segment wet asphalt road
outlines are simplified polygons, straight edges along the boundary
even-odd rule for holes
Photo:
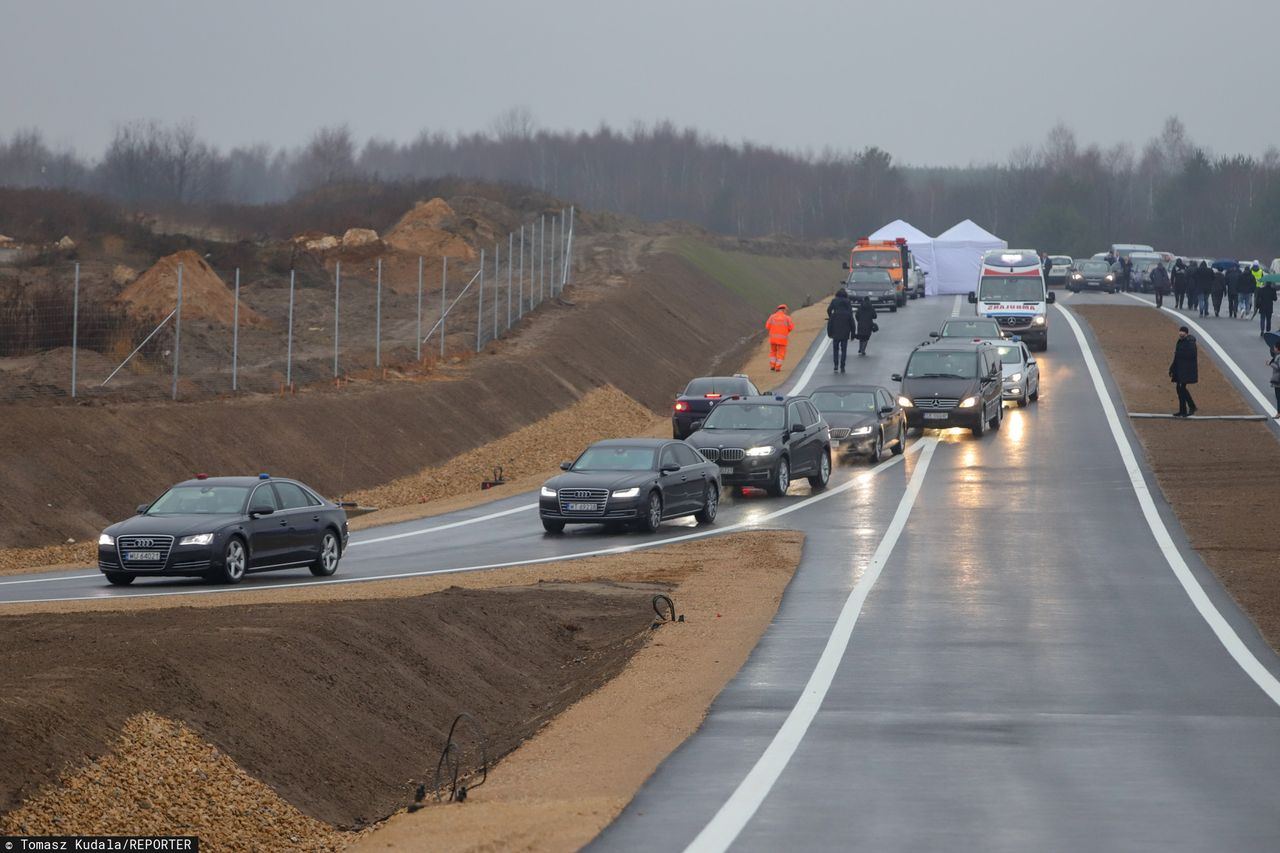
[[[930,433],[901,461],[883,466],[869,480],[841,489],[866,463],[839,467],[831,495],[810,503],[804,486],[785,499],[739,498],[725,503],[716,531],[742,525],[802,528],[807,536],[802,563],[770,628],[742,671],[716,700],[703,727],[667,760],[593,849],[804,850],[1278,850],[1280,841],[1280,697],[1261,686],[1280,669],[1273,654],[1191,551],[1144,466],[1133,466],[1142,490],[1156,495],[1146,516],[1081,351],[1062,312],[1054,311],[1049,352],[1041,356],[1043,399],[1025,409],[1008,408],[1002,431],[977,439],[961,433]],[[562,537],[543,536],[529,494],[450,516],[362,532],[340,567],[340,580],[469,568],[633,547],[707,532],[690,524],[671,524],[656,538],[581,530]],[[954,310],[972,310],[948,297],[933,297],[880,320],[883,330],[842,378],[822,361],[805,391],[829,382],[883,382],[902,368],[907,352]],[[183,581],[110,588],[93,572],[0,579],[0,600],[214,592]],[[286,573],[252,578],[238,589],[320,581]],[[1205,598],[1199,610],[1169,561],[1184,560],[1189,581]],[[818,693],[810,696],[825,650],[837,656]],[[847,645],[832,644],[857,595]],[[1149,519],[1168,527],[1172,538],[1163,551]],[[1204,602],[1222,616],[1217,634],[1204,615]],[[814,709],[801,728],[790,728],[807,701]],[[1259,665],[1251,677],[1241,665],[1245,658]],[[1123,416],[1115,429],[1133,440]]]

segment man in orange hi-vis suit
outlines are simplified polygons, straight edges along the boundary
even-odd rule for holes
[[[789,334],[794,328],[794,323],[787,313],[787,304],[780,304],[775,312],[767,319],[766,328],[769,336],[770,350],[770,365],[771,371],[780,372],[785,358]]]

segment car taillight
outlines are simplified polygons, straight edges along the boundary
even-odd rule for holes
[[[703,396],[708,399],[719,399],[722,395],[718,393],[708,393]]]
[[[678,412],[689,411],[689,404],[684,401],[677,401],[674,405],[674,410]]]

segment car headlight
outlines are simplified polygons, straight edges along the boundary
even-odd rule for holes
[[[1008,377],[1006,381],[1013,382],[1019,382],[1022,378],[1022,374],[1019,372],[1013,374]]]
[[[1032,321],[1034,325],[1044,325],[1046,321],[1045,317],[1042,315],[1036,315]]]
[[[971,396],[966,398],[959,403],[959,408],[971,408],[977,405],[977,396]]]
[[[873,430],[873,426],[863,426],[852,430],[851,435],[859,436],[862,435],[867,435],[871,434]]]
[[[903,396],[899,396],[898,400],[898,405],[904,408],[912,408],[914,404],[910,398]]]
[[[557,490],[544,486],[540,490],[540,496],[547,498],[557,498]]]
[[[1071,276],[1075,280],[1079,280],[1083,279],[1083,275],[1080,274],[1080,273],[1076,273]]]
[[[638,496],[639,492],[638,486],[626,489],[612,491],[612,498],[633,498]]]
[[[1105,281],[1113,281],[1114,279],[1114,275],[1112,274],[1107,274],[1104,278]]]
[[[181,538],[178,543],[180,546],[187,545],[208,545],[213,541],[214,533],[202,533]]]
[[[105,533],[102,533],[99,538],[98,543],[99,545],[108,546],[112,546],[116,543],[113,537]]]
[[[769,446],[758,446],[750,448],[745,451],[745,455],[749,457],[763,457],[768,456],[774,453],[776,448]]]

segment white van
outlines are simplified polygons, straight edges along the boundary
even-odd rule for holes
[[[1119,243],[1111,245],[1111,255],[1118,259],[1126,258],[1134,252],[1151,253],[1155,251],[1152,246],[1143,244],[1128,244]]]
[[[1043,350],[1047,349],[1049,322],[1047,306],[1055,301],[1055,295],[1047,289],[1039,256],[1036,251],[1027,249],[990,250],[983,255],[977,289],[968,296],[978,316],[995,319],[1005,334],[1018,336],[1030,346]]]

